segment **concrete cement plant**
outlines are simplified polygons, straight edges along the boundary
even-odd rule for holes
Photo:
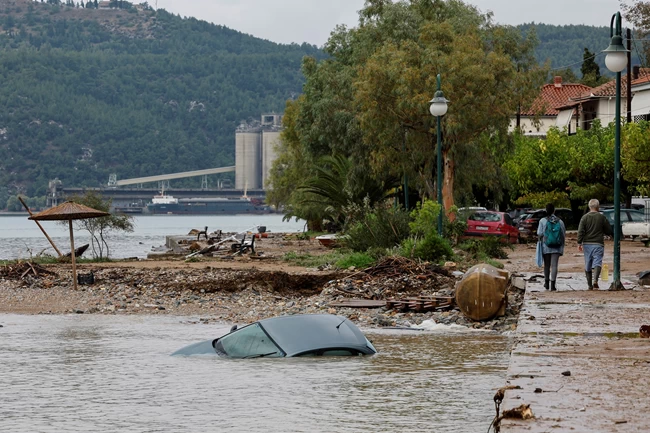
[[[275,148],[279,142],[280,137],[282,114],[262,114],[260,121],[242,122],[236,131],[235,164],[235,189],[267,189],[269,174],[273,162],[276,158]]]
[[[282,114],[267,113],[261,115],[259,120],[242,121],[235,131],[235,166],[206,169],[176,173],[156,174],[144,177],[125,179],[118,179],[116,174],[111,174],[107,186],[102,188],[90,188],[64,187],[58,179],[50,181],[47,197],[47,207],[54,206],[62,202],[70,195],[82,195],[88,190],[95,190],[107,198],[111,198],[115,209],[128,213],[139,213],[147,211],[147,206],[155,195],[165,195],[165,200],[203,200],[215,198],[229,198],[229,204],[235,198],[242,197],[262,203],[269,185],[269,173],[276,158],[282,127]],[[171,188],[170,181],[190,177],[202,177],[201,189]],[[233,188],[228,179],[217,179],[216,189],[209,186],[208,175],[227,173],[235,171],[235,184]],[[174,198],[165,194],[173,191]]]

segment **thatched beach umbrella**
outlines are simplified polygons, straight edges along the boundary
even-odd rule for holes
[[[73,273],[73,279],[74,289],[77,290],[77,280],[73,231],[72,220],[85,219],[101,217],[110,215],[110,213],[91,208],[87,206],[70,201],[68,201],[59,205],[31,216],[27,219],[38,221],[53,220],[59,221],[64,220],[69,220],[69,225],[71,248],[71,253]]]

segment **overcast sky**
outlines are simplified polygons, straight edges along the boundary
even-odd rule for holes
[[[323,45],[336,25],[343,24],[353,28],[358,22],[358,11],[364,6],[364,0],[148,0],[150,4],[184,16],[191,16],[279,43],[306,42],[319,46]],[[531,22],[562,25],[569,24],[583,24],[601,26],[608,26],[612,15],[619,10],[619,0],[468,0],[467,3],[473,4],[484,12],[493,11],[495,22],[514,25]]]

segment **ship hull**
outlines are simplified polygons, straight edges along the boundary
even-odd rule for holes
[[[147,211],[151,214],[194,215],[227,215],[250,214],[261,214],[272,213],[272,209],[264,205],[256,205],[248,201],[222,200],[224,201],[212,202],[201,201],[199,202],[183,202],[167,204],[162,204],[154,203],[147,205]]]

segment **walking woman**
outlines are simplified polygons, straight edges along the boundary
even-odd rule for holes
[[[541,244],[544,267],[545,289],[549,291],[549,282],[551,291],[556,291],[556,280],[558,269],[559,257],[563,255],[565,243],[565,239],[566,231],[564,222],[555,215],[555,206],[550,202],[546,207],[547,216],[540,220],[537,233],[539,241]]]

